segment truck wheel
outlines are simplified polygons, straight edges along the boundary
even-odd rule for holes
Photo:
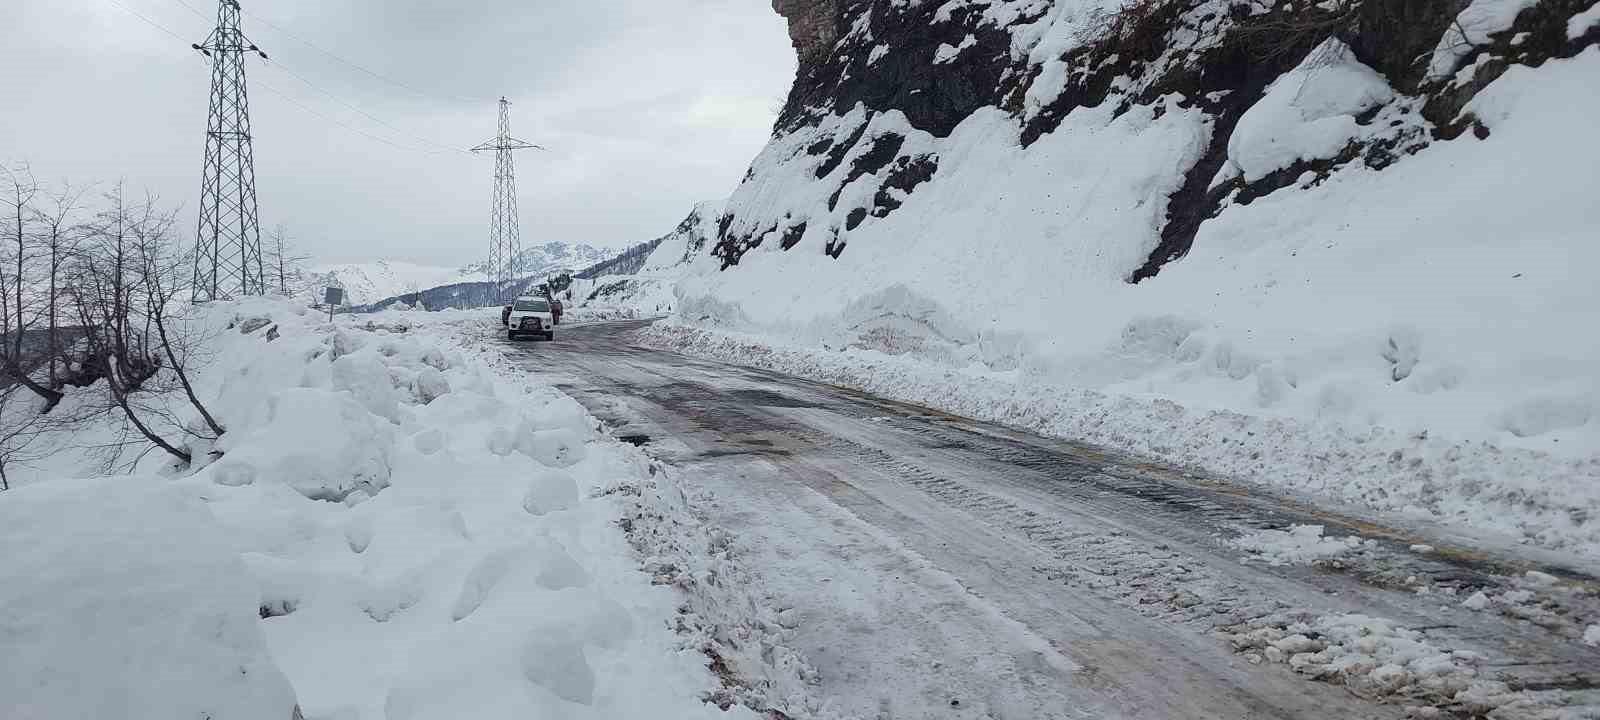
[[[554,337],[553,331],[545,332],[545,339],[548,341],[553,341]]]
[[[507,330],[507,339],[513,341],[517,340],[517,334],[513,331]]]

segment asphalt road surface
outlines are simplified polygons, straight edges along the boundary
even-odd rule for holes
[[[1224,635],[1275,611],[1361,614],[1394,619],[1439,647],[1481,653],[1474,672],[1532,690],[1562,689],[1590,697],[1600,680],[1600,651],[1574,639],[1597,614],[1596,580],[1582,568],[1529,561],[1525,554],[1468,549],[1420,532],[1389,529],[1076,444],[1047,439],[788,376],[638,347],[631,338],[642,322],[560,328],[557,341],[512,343],[519,362],[578,399],[618,437],[635,443],[714,496],[707,518],[734,533],[764,597],[801,617],[792,645],[822,672],[818,696],[845,716],[878,718],[1400,718],[1411,700],[1349,691],[1240,651]],[[1228,543],[1243,531],[1320,524],[1333,536],[1356,535],[1375,541],[1336,564],[1269,566]],[[1499,592],[1528,591],[1527,610],[1475,612],[1460,603],[1474,591]],[[1557,584],[1547,591],[1524,590],[1527,570],[1547,572]]]

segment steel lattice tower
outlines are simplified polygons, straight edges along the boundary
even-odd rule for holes
[[[247,52],[266,57],[239,29],[241,7],[235,0],[220,0],[216,27],[205,42],[191,47],[211,58],[212,70],[206,145],[198,225],[192,299],[199,302],[265,293],[253,159],[252,141],[244,63]]]
[[[486,271],[489,280],[495,284],[495,297],[498,303],[505,303],[507,293],[512,287],[520,269],[521,245],[513,152],[538,146],[510,136],[509,101],[503,97],[499,101],[498,133],[495,138],[471,149],[475,152],[496,150],[496,161],[490,235],[490,249]]]

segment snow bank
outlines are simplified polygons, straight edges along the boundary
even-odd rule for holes
[[[914,357],[860,349],[825,350],[776,342],[771,337],[707,331],[675,319],[653,325],[641,334],[643,342],[677,351],[779,371],[1045,435],[1090,443],[1162,460],[1235,481],[1407,516],[1431,517],[1473,530],[1506,533],[1521,541],[1568,549],[1590,557],[1600,551],[1600,530],[1590,520],[1600,509],[1592,478],[1600,475],[1600,459],[1563,459],[1548,454],[1411,434],[1382,428],[1303,422],[1291,419],[1187,407],[1158,396],[1137,396],[1052,384],[1019,371],[996,371],[977,365],[953,368]]]
[[[289,720],[297,711],[294,691],[268,652],[257,616],[256,585],[228,535],[200,502],[159,479],[143,476],[49,483],[22,488],[0,496],[0,626],[0,713],[10,720],[62,720],[208,718],[223,720]]]
[[[197,391],[229,432],[192,468],[166,468],[158,458],[141,463],[146,476],[78,484],[40,479],[0,498],[4,546],[39,548],[0,559],[0,638],[22,637],[25,652],[6,650],[5,699],[23,698],[35,717],[191,717],[287,719],[297,700],[307,717],[364,720],[484,718],[754,718],[749,710],[723,711],[701,700],[725,682],[707,669],[708,659],[668,625],[683,598],[673,587],[652,585],[617,523],[625,509],[607,490],[650,478],[650,466],[638,452],[603,436],[580,404],[506,363],[496,347],[492,313],[385,313],[327,323],[323,315],[274,300],[256,299],[208,307],[199,321],[210,330],[210,362],[196,374]],[[27,672],[9,672],[13,656],[27,659]],[[133,714],[107,710],[126,696]]]

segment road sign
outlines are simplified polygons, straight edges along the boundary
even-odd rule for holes
[[[336,308],[344,303],[344,289],[336,287],[325,287],[324,302],[328,306],[329,314],[329,319],[331,323]]]

